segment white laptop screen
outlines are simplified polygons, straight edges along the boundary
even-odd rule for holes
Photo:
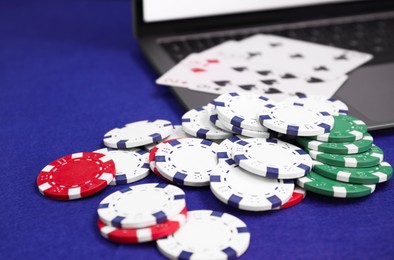
[[[143,13],[144,21],[147,23],[182,19],[231,14],[246,12],[278,9],[285,8],[332,3],[344,2],[348,2],[352,0],[143,0]]]

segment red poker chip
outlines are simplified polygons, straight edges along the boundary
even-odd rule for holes
[[[162,142],[158,144],[154,147],[151,150],[149,154],[149,164],[150,168],[153,172],[155,175],[164,180],[172,183],[173,182],[169,180],[164,177],[159,171],[156,166],[156,164],[155,160],[157,151],[158,151],[163,144],[170,142],[177,139],[171,139]]]
[[[280,207],[282,209],[291,207],[299,203],[304,199],[306,195],[306,191],[303,189],[299,187],[295,187],[295,188],[291,197],[285,204]]]
[[[72,200],[90,196],[105,188],[115,176],[115,164],[110,158],[100,153],[86,152],[67,155],[52,162],[41,170],[37,178],[37,185],[40,193],[49,198],[59,200]]]
[[[187,210],[185,207],[176,217],[170,218],[166,221],[155,225],[144,228],[134,229],[130,229],[120,228],[109,226],[105,224],[100,220],[98,220],[98,227],[102,236],[107,239],[113,242],[122,243],[139,243],[151,241],[159,239],[170,235],[176,232],[186,221],[187,214]]]

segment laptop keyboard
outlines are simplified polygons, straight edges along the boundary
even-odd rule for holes
[[[374,58],[370,63],[382,63],[394,60],[394,18],[370,21],[322,26],[274,31],[260,31],[263,33],[268,33],[296,39],[329,45],[342,48],[356,50],[373,54]],[[195,52],[199,52],[219,44],[228,40],[240,40],[253,34],[238,31],[231,34],[218,36],[213,34],[209,37],[194,38],[189,38],[185,37],[180,40],[176,40],[168,41],[164,40],[160,43],[173,60],[177,62],[181,60],[191,53]],[[259,32],[254,29],[254,34]]]

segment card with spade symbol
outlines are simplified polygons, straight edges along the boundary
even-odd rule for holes
[[[324,96],[331,97],[344,82],[346,79],[346,75],[331,81],[325,81],[308,76],[286,72],[272,67],[266,67],[262,66],[258,63],[242,61],[238,59],[232,59],[224,60],[213,55],[207,54],[192,54],[157,80],[157,84],[182,87],[186,87],[193,90],[216,94],[220,94],[235,91],[243,91],[261,94],[267,90],[274,90],[279,93],[291,93],[300,92],[310,94],[319,94]]]
[[[244,60],[252,60],[263,65],[269,65],[293,72],[311,76],[317,79],[321,79],[326,80],[335,78],[348,73],[370,60],[373,56],[369,54],[322,45],[278,36],[258,34],[240,41],[235,49],[232,51],[227,47],[222,50],[216,47],[215,52],[220,53],[222,57],[243,57]]]

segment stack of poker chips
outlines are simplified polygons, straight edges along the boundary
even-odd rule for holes
[[[377,146],[373,144],[373,138],[367,131],[367,127],[364,122],[354,117],[346,115],[333,116],[335,121],[333,129],[329,132],[324,134],[311,137],[297,137],[296,140],[311,156],[315,160],[313,163],[313,171],[306,176],[298,180],[298,184],[308,190],[316,193],[328,196],[344,198],[349,198],[365,196],[370,194],[375,190],[376,184],[384,182],[390,179],[392,175],[393,169],[387,162],[383,161],[383,151]]]
[[[163,237],[170,235],[177,231],[186,221],[187,210],[184,192],[179,188],[169,184],[149,183],[126,187],[109,195],[100,202],[97,210],[99,218],[98,223],[98,227],[102,236],[113,242],[124,243],[139,243],[156,240]]]

